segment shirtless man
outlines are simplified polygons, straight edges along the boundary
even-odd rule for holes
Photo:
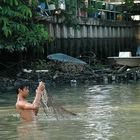
[[[45,86],[43,82],[40,82],[36,90],[36,95],[34,99],[33,103],[30,103],[26,101],[26,97],[27,97],[29,93],[29,89],[27,85],[24,84],[18,87],[17,90],[17,96],[16,109],[18,113],[19,113],[21,118],[26,121],[31,121],[29,122],[36,120],[36,118],[38,111],[41,99],[41,96],[45,88]]]

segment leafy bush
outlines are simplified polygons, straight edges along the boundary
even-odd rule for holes
[[[37,23],[35,16],[36,16],[36,12],[35,11],[37,4],[36,0],[32,0],[32,5],[30,5],[27,1],[23,0],[1,0],[0,3],[0,49],[5,49],[11,52],[16,51],[20,51],[27,50],[28,47],[33,47],[33,49],[40,48],[41,48],[48,38],[48,33],[46,28],[43,24]]]

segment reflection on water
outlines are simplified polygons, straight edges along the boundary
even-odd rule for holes
[[[71,117],[62,119],[57,121],[54,116],[50,116],[46,117],[42,110],[40,110],[37,122],[31,123],[25,123],[20,121],[19,117],[15,111],[14,103],[16,100],[16,95],[12,94],[9,99],[9,94],[0,94],[1,97],[0,102],[1,105],[0,110],[0,139],[9,140],[7,139],[28,140],[82,140],[126,140],[138,140],[140,136],[139,129],[140,131],[140,88],[138,84],[126,85],[102,85],[82,86],[73,88],[67,87],[61,87],[54,89],[50,90],[54,97],[57,102],[62,104],[66,108],[78,114],[77,117]],[[32,100],[33,96],[28,99]]]
[[[17,127],[17,136],[18,134],[17,138],[18,137],[17,139],[22,140],[37,140],[42,139],[40,140],[45,140],[45,134],[44,134],[45,132],[38,128],[40,128],[39,124],[37,124],[37,122],[28,123],[30,122],[26,123],[27,122],[22,122],[18,124]]]

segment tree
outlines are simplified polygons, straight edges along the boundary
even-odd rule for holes
[[[42,24],[38,23],[35,18],[37,12],[35,12],[36,6],[37,8],[37,4],[36,0],[32,0],[28,1],[24,0],[1,0],[0,3],[0,49],[3,49],[11,52],[18,51],[24,51],[31,47],[34,49],[42,49],[44,44],[48,38],[48,33],[46,27]]]
[[[131,7],[134,5],[134,0],[124,0],[126,6]]]

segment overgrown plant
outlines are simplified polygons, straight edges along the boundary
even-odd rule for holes
[[[126,6],[130,8],[133,7],[134,4],[134,0],[124,0]]]
[[[43,59],[43,60],[40,59],[36,61],[31,63],[31,65],[32,69],[39,70],[46,69],[47,65],[46,60]]]
[[[37,49],[42,48],[44,44],[48,38],[48,34],[47,30],[43,24],[37,23],[35,19],[36,13],[35,11],[37,4],[36,0],[1,0],[0,3],[0,49],[4,49],[10,51],[10,52],[27,50],[29,46],[30,48],[31,46],[34,50]]]

